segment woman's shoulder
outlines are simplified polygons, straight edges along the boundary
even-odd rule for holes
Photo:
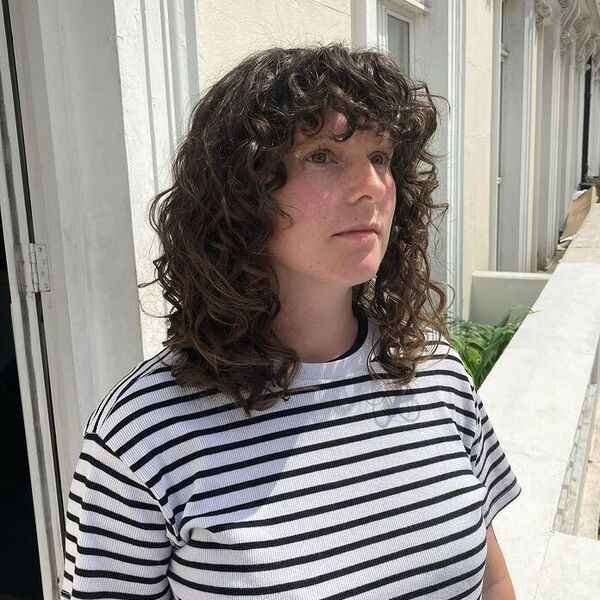
[[[433,329],[427,329],[428,335],[424,353],[423,361],[417,366],[417,371],[427,371],[448,382],[452,382],[453,387],[461,392],[462,396],[471,397],[474,391],[472,378],[467,370],[459,353],[453,346],[446,336]]]
[[[173,371],[177,358],[177,352],[167,348],[162,350],[153,356],[138,363],[114,385],[98,404],[88,419],[85,430],[85,434],[94,434],[106,442],[117,436],[117,430],[124,435],[135,436],[138,432],[151,426],[157,426],[167,420],[192,410],[199,410],[206,405],[201,401],[207,399],[216,400],[215,396],[223,396],[214,389],[205,389],[197,387],[183,387],[177,383]]]
[[[94,438],[98,444],[135,470],[134,466],[142,464],[150,454],[159,452],[163,446],[179,436],[184,436],[192,430],[196,431],[213,426],[220,413],[232,409],[232,401],[216,390],[182,386],[177,383],[172,371],[176,356],[172,351],[164,350],[154,356],[137,364],[129,373],[120,379],[94,410],[86,425],[85,436]]]
[[[425,345],[423,353],[423,358],[425,362],[434,361],[460,361],[460,357],[447,338],[437,330],[432,327],[427,327],[425,330]]]
[[[139,398],[147,400],[156,396],[156,393],[175,384],[172,372],[172,352],[168,349],[164,349],[154,355],[137,363],[131,370],[119,379],[97,405],[89,417],[85,429],[85,433],[99,434],[109,420],[113,420],[116,413],[124,413],[126,407],[132,408],[134,404],[139,404]]]

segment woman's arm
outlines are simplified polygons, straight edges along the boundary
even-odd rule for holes
[[[129,600],[141,600],[145,599],[168,600],[171,595],[167,574],[172,547],[166,531],[167,523],[159,504],[126,464],[117,457],[103,441],[94,434],[88,434],[85,438],[71,487],[66,517],[65,566],[61,588],[61,598],[92,598],[99,600],[122,598]]]
[[[487,559],[484,573],[483,592],[483,600],[516,600],[516,596],[504,558],[494,533],[491,524],[487,529]]]

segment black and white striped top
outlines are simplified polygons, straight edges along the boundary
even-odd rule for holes
[[[432,599],[480,599],[486,555],[486,528],[498,512],[520,494],[520,487],[506,459],[470,378],[454,349],[443,359],[447,343],[418,368],[416,379],[402,387],[389,378],[372,380],[365,367],[374,331],[371,325],[365,343],[352,355],[329,363],[304,364],[293,387],[305,387],[270,409],[247,417],[228,397],[212,392],[177,387],[170,373],[168,350],[140,364],[115,386],[90,417],[69,498],[62,597],[98,599],[166,599],[191,600],[244,597],[256,599]]]

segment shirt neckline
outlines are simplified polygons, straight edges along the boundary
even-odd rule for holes
[[[376,331],[372,322],[367,319],[367,332],[359,348],[354,352],[331,361],[320,363],[310,363],[300,362],[298,372],[291,387],[296,387],[300,384],[304,384],[340,379],[366,371],[370,352],[374,345]]]
[[[350,348],[336,358],[326,362],[344,359],[360,349],[368,333],[368,320],[366,314],[360,310],[356,315],[358,322],[358,331],[354,342]]]

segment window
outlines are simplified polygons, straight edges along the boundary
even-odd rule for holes
[[[410,47],[410,22],[387,12],[387,30],[388,50],[405,69],[408,72],[410,72],[410,60],[411,56]]]
[[[388,51],[398,62],[403,68],[407,74],[411,74],[414,70],[415,24],[414,4],[399,1],[381,0],[378,4],[378,19],[379,47]]]

